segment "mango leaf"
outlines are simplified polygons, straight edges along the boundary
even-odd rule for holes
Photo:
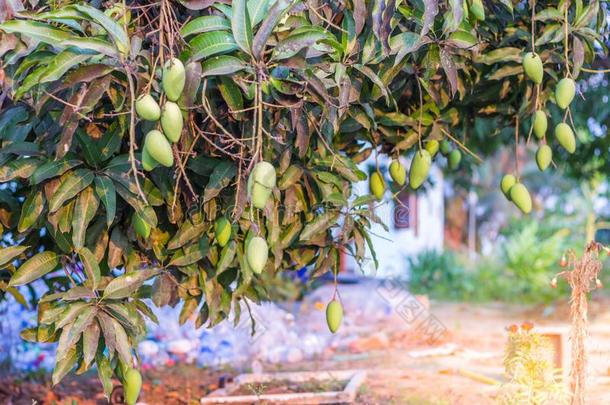
[[[96,290],[99,284],[101,278],[101,274],[99,265],[95,257],[91,251],[87,247],[83,247],[77,252],[83,265],[84,271],[88,279],[91,281],[93,290]]]
[[[35,185],[40,183],[45,180],[61,175],[70,169],[80,165],[82,161],[74,159],[69,159],[65,158],[59,160],[53,161],[49,161],[39,166],[30,178],[30,184]]]
[[[273,52],[273,60],[280,60],[289,58],[295,55],[303,49],[311,47],[320,41],[329,37],[329,35],[326,31],[315,28],[294,32],[278,43]]]
[[[18,270],[13,274],[9,282],[9,287],[24,285],[37,279],[56,269],[59,263],[59,257],[53,251],[44,251],[46,252],[39,253],[32,257],[20,266]]]
[[[93,7],[82,4],[78,4],[76,5],[68,6],[68,8],[73,8],[89,18],[94,22],[102,26],[112,39],[120,53],[126,56],[129,54],[130,48],[130,43],[129,38],[123,27],[116,21],[111,18],[103,12]]]
[[[180,248],[192,240],[202,235],[208,227],[208,224],[203,221],[195,225],[189,220],[183,222],[183,223],[172,239],[168,243],[167,248],[171,250]]]
[[[438,0],[423,0],[424,6],[424,13],[422,19],[422,29],[420,35],[423,37],[429,32],[433,25],[435,17],[438,13],[439,9],[438,4]]]
[[[79,194],[75,204],[72,222],[72,239],[76,252],[84,246],[87,227],[95,215],[99,205],[99,201],[94,192],[93,187],[87,187]]]
[[[158,274],[161,270],[158,268],[149,268],[127,273],[114,279],[108,284],[104,290],[103,299],[115,299],[126,298],[138,289],[145,281]]]
[[[106,210],[106,222],[107,228],[110,228],[116,214],[116,189],[112,180],[105,176],[95,176],[95,190],[97,195],[104,205]]]
[[[276,0],[272,7],[269,10],[264,20],[253,39],[252,52],[253,57],[258,60],[262,54],[263,51],[271,34],[280,20],[288,9],[291,4],[289,0]],[[258,0],[262,2],[266,0]]]
[[[60,79],[67,71],[89,59],[91,55],[74,52],[73,50],[64,50],[52,59],[45,72],[40,78],[40,83],[51,82]]]
[[[63,45],[68,46],[75,47],[84,50],[96,52],[107,56],[111,58],[118,59],[120,55],[116,48],[110,43],[106,41],[96,38],[88,38],[78,37],[74,36],[67,40],[63,41]]]
[[[0,182],[7,182],[16,178],[27,178],[31,176],[39,166],[40,162],[37,158],[23,158],[14,160],[5,165],[0,167]]]
[[[185,248],[181,251],[176,252],[172,258],[168,265],[180,267],[189,265],[197,262],[202,259],[207,255],[209,248],[208,240],[206,238],[199,240],[199,242]]]
[[[235,241],[230,241],[222,250],[219,260],[216,267],[216,274],[217,276],[226,270],[233,262],[237,249],[237,245]]]
[[[247,0],[247,6],[248,12],[251,22],[251,26],[254,27],[264,19],[267,14],[269,10],[270,4],[276,2],[273,0]]]
[[[232,8],[231,27],[235,41],[240,48],[246,53],[251,54],[252,48],[252,26],[246,0],[232,0]]]
[[[30,247],[28,246],[8,246],[10,247],[0,248],[0,266],[3,266],[9,263],[22,254]]]
[[[205,203],[216,197],[220,193],[222,189],[229,185],[231,181],[235,176],[236,172],[236,166],[230,161],[221,161],[216,167],[213,172],[205,189],[203,197],[203,203]]]
[[[24,232],[36,223],[44,209],[45,201],[44,196],[42,191],[34,191],[28,196],[23,205],[18,225],[18,232]]]
[[[107,357],[102,354],[96,354],[96,363],[98,372],[98,376],[103,385],[104,395],[108,401],[109,399],[114,387],[113,385],[112,378],[113,372],[109,361]]]
[[[247,65],[243,61],[236,57],[227,55],[222,55],[224,56],[219,56],[209,59],[202,63],[202,77],[212,76],[227,75],[246,69]]]
[[[191,60],[196,61],[208,58],[215,55],[227,53],[239,48],[232,35],[225,31],[214,31],[212,32],[206,32],[198,35],[189,42],[192,51]]]
[[[78,355],[76,346],[72,346],[66,353],[61,360],[57,360],[52,376],[52,381],[53,385],[57,385],[75,366],[78,359]]]
[[[83,333],[83,361],[86,368],[91,364],[94,359],[96,355],[99,342],[100,332],[100,328],[98,322],[94,319],[91,324],[87,327]]]
[[[338,213],[332,211],[328,211],[323,214],[318,216],[311,222],[306,225],[301,232],[299,240],[302,241],[307,241],[325,231],[332,226],[336,224],[336,221],[338,217]]]
[[[205,16],[198,17],[190,21],[182,27],[180,32],[183,37],[202,33],[207,32],[223,30],[230,30],[231,26],[229,20],[221,16],[211,15]]]
[[[69,39],[72,35],[68,32],[64,30],[56,28],[49,24],[34,21],[18,20],[10,20],[0,25],[0,30],[1,30],[7,33],[15,33],[46,43],[54,45],[59,44],[63,41]]]
[[[65,174],[62,179],[62,182],[49,201],[49,212],[55,212],[63,205],[63,203],[72,198],[92,183],[94,176],[93,172],[87,169],[79,169]]]

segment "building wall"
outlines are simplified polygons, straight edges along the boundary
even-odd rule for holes
[[[406,277],[408,270],[407,258],[425,250],[443,250],[444,220],[443,176],[441,171],[433,165],[430,175],[431,182],[425,184],[425,190],[420,189],[410,200],[417,200],[417,206],[415,216],[418,225],[403,229],[394,229],[394,215],[409,215],[409,211],[393,199],[389,191],[387,191],[384,200],[384,204],[378,203],[375,209],[376,213],[389,228],[388,232],[380,225],[374,223],[371,229],[371,237],[379,263],[379,268],[375,270],[372,259],[367,260],[361,271],[351,256],[345,256],[345,269],[358,274],[362,271],[368,276],[391,277]],[[368,182],[362,181],[355,186],[355,191],[359,196],[368,192]],[[366,171],[366,162],[361,168]],[[380,164],[389,164],[389,162],[380,162]],[[386,182],[391,181],[388,175]],[[367,258],[371,253],[367,251]],[[408,166],[406,161],[402,163]]]

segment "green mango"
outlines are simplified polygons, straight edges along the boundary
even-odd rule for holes
[[[432,160],[430,155],[427,150],[422,150],[420,151],[416,151],[415,155],[412,160],[409,173],[409,184],[412,189],[416,189],[420,187],[424,182],[427,178],[431,167]]]
[[[542,82],[543,76],[544,71],[542,62],[539,56],[532,52],[527,52],[523,58],[523,66],[525,73],[534,83],[539,84]]]
[[[159,120],[161,113],[160,107],[153,97],[149,94],[143,94],[136,99],[135,106],[136,112],[141,119],[151,121],[155,121]]]
[[[574,80],[570,78],[564,78],[559,81],[556,87],[555,92],[555,99],[558,106],[562,109],[564,109],[568,107],[572,101],[575,95],[576,88]]]
[[[438,141],[436,140],[428,140],[430,141],[426,142],[425,149],[427,150],[431,157],[435,156],[439,150],[440,145]]]
[[[226,217],[221,217],[216,220],[214,227],[215,229],[215,238],[219,245],[223,247],[228,243],[231,237],[232,228],[230,223]]]
[[[136,234],[145,239],[149,238],[151,232],[151,228],[149,224],[145,222],[143,218],[135,212],[132,216],[132,225]]]
[[[268,259],[268,247],[267,243],[265,239],[259,236],[255,236],[247,243],[246,255],[247,261],[249,265],[253,272],[260,274],[264,269]]]
[[[406,170],[405,168],[398,159],[393,160],[389,167],[390,176],[397,185],[401,186],[405,184],[406,178]]]
[[[448,159],[449,167],[451,170],[455,170],[458,168],[461,161],[462,155],[461,153],[457,148],[449,153]]]
[[[164,105],[162,110],[160,119],[163,132],[169,141],[175,143],[179,141],[183,127],[183,117],[180,108],[175,102],[167,101]]]
[[[252,187],[251,195],[251,199],[252,205],[256,208],[263,210],[272,194],[272,189],[262,186],[261,184],[255,183]]]
[[[276,184],[277,178],[275,168],[269,162],[261,161],[256,164],[249,176],[247,186],[248,195],[249,195],[253,206],[260,209],[264,208]]]
[[[506,198],[510,200],[510,190],[515,183],[517,182],[515,176],[511,174],[505,174],[502,178],[500,186],[501,189]]]
[[[276,184],[276,172],[274,166],[268,162],[264,161],[259,161],[254,167],[252,173],[253,178],[254,182],[258,183],[268,188],[274,188]]]
[[[385,190],[385,184],[384,180],[382,176],[378,171],[374,171],[370,176],[369,183],[370,190],[373,195],[378,199],[376,200],[382,200]]]
[[[341,304],[338,300],[334,299],[327,304],[326,311],[326,316],[327,324],[329,329],[332,333],[336,333],[340,326],[342,322],[343,316],[343,308]]]
[[[451,148],[450,142],[444,139],[440,142],[440,146],[439,147],[440,151],[443,156],[447,156],[450,152]]]
[[[125,404],[130,405],[134,405],[137,401],[140,394],[141,389],[142,385],[142,377],[138,370],[133,368],[129,368],[124,375],[124,380],[123,384],[124,388],[124,398]]]
[[[546,114],[543,110],[537,110],[534,114],[532,119],[533,131],[535,135],[538,139],[542,139],[545,135],[548,127],[548,122]]]
[[[471,2],[470,11],[477,21],[484,21],[485,19],[485,10],[483,5],[482,0],[472,0]]]
[[[526,187],[521,183],[516,183],[511,187],[510,192],[510,196],[511,200],[523,213],[527,214],[531,212],[532,206],[532,201],[529,193]]]
[[[142,150],[142,156],[141,160],[143,169],[146,171],[151,171],[158,166],[158,162],[153,159],[150,155],[145,145]]]
[[[539,147],[536,153],[536,162],[540,170],[543,171],[549,166],[552,160],[552,150],[548,145],[544,144]]]
[[[568,124],[564,123],[559,123],[555,128],[555,136],[562,147],[571,154],[575,152],[576,148],[576,140],[573,132],[571,128]]]
[[[169,167],[173,166],[174,162],[173,152],[172,151],[171,146],[166,137],[159,130],[150,130],[146,136],[145,141],[145,147],[152,158],[163,166]]]
[[[162,80],[163,89],[167,98],[171,101],[177,101],[180,97],[184,89],[186,77],[184,65],[179,59],[173,58],[165,63],[163,71]]]

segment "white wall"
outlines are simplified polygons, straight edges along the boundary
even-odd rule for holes
[[[376,272],[370,259],[361,271],[352,257],[346,255],[346,268],[358,274],[362,271],[368,276],[391,277],[407,277],[407,258],[425,250],[443,250],[444,224],[443,173],[434,165],[430,173],[431,184],[427,183],[425,190],[421,189],[417,191],[417,219],[418,223],[417,232],[412,228],[395,230],[393,226],[393,210],[398,209],[404,210],[392,197],[390,191],[386,191],[384,203],[376,205],[376,213],[389,228],[387,233],[381,225],[373,224],[371,231],[371,237],[379,263],[379,267]],[[360,195],[368,193],[368,181],[364,181],[355,185],[355,194]],[[361,164],[361,169],[366,171],[367,162]],[[388,166],[389,162],[380,162],[380,165]],[[406,167],[409,167],[407,161],[403,161]],[[387,174],[386,182],[391,181]],[[370,257],[368,250],[366,255]]]

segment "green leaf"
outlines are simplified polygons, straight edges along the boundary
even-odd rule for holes
[[[25,252],[30,246],[8,246],[10,247],[0,248],[0,266],[3,266],[11,262],[16,258]]]
[[[92,283],[92,289],[96,290],[99,284],[101,278],[101,274],[99,265],[95,257],[91,251],[87,247],[83,247],[77,252],[83,265],[84,271],[87,277]]]
[[[213,172],[205,189],[203,197],[203,203],[205,203],[216,197],[220,193],[223,188],[227,187],[235,176],[236,172],[236,166],[230,161],[221,161],[216,167]]]
[[[75,204],[72,222],[72,239],[75,250],[77,251],[84,246],[87,227],[95,215],[99,205],[99,201],[94,192],[92,187],[87,187],[79,194]]]
[[[67,352],[62,359],[57,361],[52,375],[52,381],[53,385],[57,385],[75,366],[78,358],[77,350],[76,346],[72,346]]]
[[[124,274],[114,279],[108,284],[104,290],[103,299],[117,299],[129,297],[134,292],[147,280],[160,273],[160,269],[156,268],[152,268],[150,269],[144,269]]]
[[[46,252],[39,253],[34,256],[21,265],[17,271],[13,274],[9,282],[9,287],[23,285],[31,282],[43,276],[57,268],[59,261],[59,257],[53,251],[44,251]]]
[[[229,20],[221,16],[210,15],[208,16],[202,16],[194,19],[190,21],[182,27],[181,31],[181,35],[185,37],[196,34],[207,32],[223,30],[230,30],[231,26]]]
[[[62,182],[49,201],[49,212],[56,212],[66,201],[72,198],[82,191],[85,188],[91,184],[94,178],[94,173],[87,169],[80,169],[67,173],[62,177]]]
[[[98,372],[98,376],[103,386],[104,394],[107,400],[109,399],[114,387],[113,385],[112,378],[113,372],[109,360],[102,354],[96,355],[96,363]]]
[[[3,166],[0,166],[0,182],[7,182],[16,178],[27,178],[31,176],[39,166],[40,162],[37,158],[23,158],[14,160]]]
[[[307,241],[325,231],[332,226],[336,224],[336,219],[338,218],[338,214],[334,211],[330,211],[318,216],[311,222],[306,225],[300,235],[299,241]]]
[[[69,70],[85,61],[91,57],[91,55],[84,54],[75,52],[71,50],[64,50],[55,57],[48,66],[46,70],[39,80],[40,83],[51,82],[59,79]]]
[[[292,57],[302,50],[313,46],[320,41],[329,37],[329,34],[324,30],[312,27],[311,29],[302,30],[293,32],[276,46],[273,52],[273,59],[276,60],[286,59]]]
[[[112,180],[105,176],[95,176],[95,190],[99,198],[105,206],[106,210],[106,224],[109,229],[116,214],[116,189]]]
[[[100,332],[100,328],[98,323],[95,319],[88,327],[87,327],[83,333],[83,360],[85,367],[88,367],[94,359],[96,355],[99,342]]]
[[[35,185],[45,180],[61,175],[70,169],[80,165],[82,161],[74,159],[69,159],[66,158],[54,161],[49,161],[39,166],[30,178],[30,184]]]
[[[31,227],[39,218],[44,208],[45,199],[42,191],[33,191],[28,197],[25,201],[22,208],[21,214],[18,225],[18,232],[22,233]]]
[[[275,2],[272,0],[247,0],[247,6],[248,12],[251,22],[252,28],[262,21],[268,13],[269,9],[270,3]]]
[[[197,237],[201,236],[208,228],[208,224],[203,221],[199,223],[194,225],[191,221],[186,220],[182,224],[179,229],[174,236],[168,243],[167,248],[171,250],[177,249],[183,246]]]
[[[252,51],[254,58],[258,60],[262,54],[269,38],[276,26],[290,6],[291,2],[288,0],[276,0],[272,7],[269,10],[263,22],[259,28],[253,40]],[[259,0],[264,1],[266,0]]]
[[[69,8],[73,8],[88,17],[94,22],[102,26],[112,39],[121,54],[128,56],[130,49],[130,42],[127,34],[122,26],[103,12],[93,7],[83,4],[75,5],[69,6]]]
[[[205,238],[199,241],[199,242],[185,248],[181,251],[176,252],[169,263],[170,266],[178,266],[176,267],[187,266],[197,262],[202,259],[207,255],[209,248],[208,240]]]
[[[235,241],[230,241],[230,243],[225,246],[222,250],[219,261],[218,260],[216,271],[216,276],[217,276],[226,270],[233,262],[237,249],[237,245]]]
[[[232,0],[232,10],[231,25],[234,39],[238,46],[246,53],[251,54],[252,48],[252,28],[246,0]]]
[[[65,40],[69,39],[72,35],[67,31],[56,28],[49,24],[34,21],[18,20],[10,20],[0,25],[0,30],[4,31],[7,33],[16,33],[43,42],[54,45],[60,44]]]
[[[84,50],[92,51],[108,56],[108,57],[118,59],[120,55],[116,48],[110,43],[106,41],[96,38],[71,37],[70,39],[63,41],[63,45],[75,47]]]
[[[223,55],[224,56],[219,56],[209,59],[202,63],[202,77],[224,75],[228,75],[246,69],[247,65],[241,60],[233,56]]]
[[[191,60],[196,61],[208,58],[215,55],[227,53],[239,48],[238,47],[232,35],[225,31],[215,31],[211,32],[208,32],[198,35],[189,42],[192,51]]]

